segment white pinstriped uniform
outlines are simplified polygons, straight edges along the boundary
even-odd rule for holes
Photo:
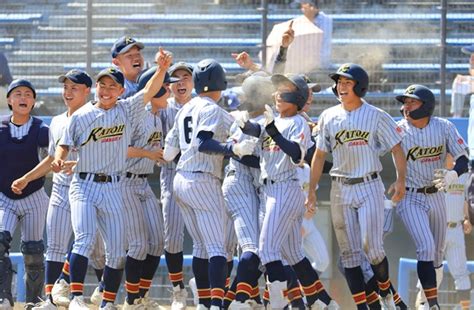
[[[69,242],[72,235],[72,231],[71,216],[69,200],[69,188],[72,176],[61,172],[53,174],[53,183],[46,221],[47,236],[48,242],[48,247],[46,253],[46,260],[58,262],[63,262],[68,249]],[[55,157],[56,147],[62,136],[68,121],[67,112],[61,114],[52,118],[50,126],[49,156]],[[77,160],[77,149],[71,148],[66,160]]]
[[[447,153],[449,153],[456,159],[464,154],[467,158],[467,146],[451,122],[437,117],[431,117],[427,126],[421,129],[414,127],[406,120],[400,120],[399,125],[404,129],[405,135],[402,141],[402,146],[407,158],[407,170],[406,187],[411,188],[431,187],[435,169],[443,169]],[[442,264],[446,233],[446,213],[445,196],[443,192],[431,194],[418,193],[407,190],[405,197],[398,204],[396,210],[415,243],[417,251],[417,259],[421,261],[433,261],[436,268]]]
[[[161,200],[163,213],[164,231],[164,248],[169,253],[178,253],[183,251],[184,237],[184,221],[180,209],[176,202],[173,190],[173,182],[176,171],[176,163],[173,161],[161,165],[160,178],[160,182]],[[160,116],[163,126],[163,136],[166,137],[169,131],[172,129],[175,122],[176,115],[182,106],[174,100],[176,98],[169,98],[167,108],[160,111]]]
[[[312,264],[312,267],[322,273],[326,270],[329,265],[329,253],[325,242],[320,232],[316,226],[313,219],[303,218],[302,226],[304,231],[302,237],[303,245],[306,255],[310,260]],[[298,178],[306,198],[309,190],[310,168],[306,163],[298,169]]]
[[[125,238],[125,221],[123,211],[123,201],[121,195],[121,186],[117,179],[125,171],[127,150],[131,140],[132,129],[141,123],[147,114],[143,104],[143,92],[139,92],[132,97],[117,101],[117,105],[106,111],[93,105],[87,104],[73,114],[65,131],[65,135],[59,144],[78,148],[78,162],[70,187],[71,219],[75,236],[73,252],[86,257],[90,256],[98,227],[106,246],[106,265],[112,268],[119,269],[123,267],[125,260],[124,242]],[[103,183],[94,182],[92,173],[101,173],[112,176],[113,182]],[[90,173],[84,181],[78,176],[81,172]]]
[[[230,127],[233,122],[233,118],[208,97],[198,97],[193,99],[181,109],[178,115],[192,104],[192,110],[191,120],[186,121],[181,116],[177,117],[176,129],[180,138],[190,138],[186,135],[185,127],[192,123],[190,146],[184,149],[180,147],[182,152],[177,167],[177,171],[174,181],[174,190],[183,215],[186,226],[193,239],[193,255],[200,258],[206,258],[216,256],[227,256],[224,247],[224,224],[222,220],[225,215],[225,203],[222,192],[220,181],[222,174],[223,154],[205,154],[198,151],[198,143],[197,133],[201,131],[214,132],[213,139],[221,143],[226,141]],[[207,256],[197,256],[203,254],[201,250],[195,252],[196,248],[206,248]],[[180,145],[187,146],[185,141],[180,140]]]
[[[231,158],[226,169],[227,172],[222,185],[222,190],[227,210],[227,215],[230,217],[229,230],[235,233],[237,240],[243,252],[249,251],[257,254],[258,248],[259,225],[258,220],[258,215],[260,203],[258,192],[258,182],[260,174],[259,169],[246,166],[236,160]],[[229,140],[238,143],[249,138],[247,135],[243,134],[239,127],[234,123],[231,128]],[[229,240],[225,243],[228,245],[232,243],[232,237],[227,237]],[[260,117],[254,120],[257,121],[263,117]]]
[[[263,264],[284,259],[291,265],[298,263],[304,258],[301,230],[303,217],[305,209],[304,204],[305,197],[298,179],[298,166],[275,143],[262,126],[260,139],[262,143],[260,157],[261,179],[265,202],[265,212],[259,240],[259,255]],[[303,159],[310,142],[310,129],[304,118],[299,115],[288,117],[275,117],[275,125],[283,137],[300,145]]]
[[[148,254],[155,256],[160,256],[163,252],[164,241],[163,232],[163,221],[161,207],[146,177],[142,178],[135,176],[129,178],[125,176],[121,180],[122,186],[122,191],[125,207],[128,243],[128,250],[127,255],[138,260],[144,260]],[[142,132],[138,135],[132,138],[131,146],[154,151],[162,148],[163,133],[161,120],[158,115],[149,112],[145,120]],[[128,158],[126,171],[135,175],[148,175],[153,173],[156,162],[146,158]]]
[[[12,199],[0,192],[0,231],[9,231],[13,235],[18,224],[21,224],[21,240],[26,241],[38,241],[43,239],[44,221],[47,211],[48,197],[43,187],[28,196],[21,199]],[[31,116],[27,123],[20,126],[15,126],[10,121],[9,126],[12,138],[20,139],[27,135],[34,119]],[[44,152],[43,148],[39,148],[38,153]]]
[[[46,261],[63,262],[69,249],[69,243],[73,233],[71,221],[71,213],[69,199],[69,190],[72,176],[62,172],[58,173],[53,173],[53,182],[46,219],[47,246],[46,255]],[[50,138],[48,151],[48,155],[54,157],[57,145],[61,139],[68,122],[67,111],[52,118],[50,126]],[[96,269],[103,269],[105,264],[104,260],[105,250],[101,235],[97,233],[96,241],[90,263]],[[77,161],[77,148],[71,148],[66,160]]]
[[[399,127],[387,113],[363,101],[362,105],[354,111],[346,111],[341,104],[327,109],[322,113],[318,122],[321,131],[317,139],[317,148],[325,152],[332,152],[333,158],[333,167],[330,172],[331,177],[365,178],[364,182],[352,185],[348,185],[338,181],[332,181],[331,194],[332,219],[341,253],[343,266],[347,268],[353,268],[361,265],[362,245],[368,249],[368,257],[371,264],[379,264],[385,256],[383,245],[384,199],[384,186],[379,176],[373,180],[369,177],[374,173],[378,173],[383,169],[379,158],[381,154],[390,149],[401,141],[402,133]]]
[[[454,279],[456,290],[470,290],[471,288],[470,275],[467,266],[467,262],[465,241],[462,223],[464,219],[464,204],[467,200],[467,191],[470,181],[469,173],[465,173],[460,176],[457,182],[447,187],[445,197],[447,218],[448,224],[453,223],[457,223],[455,227],[450,227],[448,226],[446,234],[446,241],[445,256],[450,272]]]

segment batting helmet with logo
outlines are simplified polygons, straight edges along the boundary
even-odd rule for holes
[[[415,119],[419,119],[433,115],[435,104],[435,97],[433,93],[430,89],[425,86],[421,85],[413,84],[408,87],[405,91],[403,95],[396,96],[396,100],[404,104],[404,98],[411,98],[419,100],[424,103],[417,109],[409,113],[410,118]]]
[[[335,81],[335,83],[332,88],[335,95],[338,96],[337,88],[337,82],[341,76],[355,81],[356,83],[353,90],[356,95],[361,98],[365,96],[368,90],[369,82],[369,78],[367,72],[360,66],[356,64],[351,63],[347,63],[340,66],[336,73],[329,74],[329,77]]]
[[[223,68],[216,60],[212,59],[204,59],[195,65],[192,76],[193,76],[194,87],[197,94],[213,91],[224,91],[227,87],[227,82],[225,72]]]

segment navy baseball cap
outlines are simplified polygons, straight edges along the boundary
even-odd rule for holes
[[[59,76],[58,81],[61,83],[65,83],[63,82],[67,79],[77,84],[81,84],[85,85],[90,88],[92,85],[92,79],[85,71],[78,69],[73,69],[69,71],[66,74]]]
[[[137,46],[140,50],[144,48],[144,44],[140,42],[129,36],[124,36],[120,38],[119,38],[113,45],[111,49],[112,58],[116,58],[119,54],[122,54],[126,52],[132,48],[133,46]]]
[[[276,74],[271,77],[272,83],[277,87],[283,83],[291,83],[296,87],[296,91],[292,92],[288,92],[280,94],[283,100],[290,102],[296,105],[300,111],[307,102],[309,95],[309,88],[304,76],[302,75],[288,75]]]
[[[470,54],[469,55],[474,53],[474,44],[473,44],[469,46],[465,46],[461,48],[461,51],[466,54]]]
[[[174,64],[169,68],[168,72],[172,77],[176,71],[180,70],[184,70],[192,74],[193,70],[193,67],[190,65],[184,62],[178,62]]]
[[[117,83],[124,87],[124,77],[121,71],[113,67],[108,67],[110,68],[106,68],[99,72],[99,73],[96,77],[96,81],[99,81],[102,77],[107,76],[111,78]]]
[[[11,92],[16,88],[23,86],[29,88],[33,93],[33,97],[36,98],[36,92],[34,87],[30,81],[23,79],[16,79],[9,84],[7,91],[7,95],[6,97],[8,98]]]
[[[155,73],[158,67],[154,66],[145,71],[139,76],[138,81],[138,86],[137,91],[139,91],[143,89],[151,78]],[[172,83],[178,82],[180,80],[177,78],[169,76],[171,75],[167,72],[166,71],[164,79],[163,84]],[[163,96],[166,92],[166,88],[165,87],[161,87],[157,94],[155,94],[154,98],[159,98]]]

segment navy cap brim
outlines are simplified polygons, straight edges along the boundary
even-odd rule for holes
[[[189,65],[182,63],[184,64],[178,64],[170,68],[169,73],[171,75],[173,75],[176,71],[181,70],[187,71],[188,73],[192,74],[193,70],[193,68]]]
[[[76,77],[72,76],[62,75],[58,77],[58,82],[63,83],[64,83],[66,79],[67,79],[73,82],[74,83],[84,85],[87,87],[91,87],[93,85],[87,85],[89,84],[79,81]]]
[[[116,78],[113,74],[106,72],[102,72],[104,73],[99,73],[96,77],[96,81],[98,81],[102,78],[106,76],[107,76],[114,80],[115,82],[123,87],[124,87],[124,83],[123,83]]]
[[[135,42],[130,44],[123,48],[117,55],[117,56],[125,53],[129,51],[132,47],[137,46],[140,50],[145,48],[143,47],[145,47],[143,43],[137,41]]]
[[[317,83],[308,83],[308,87],[313,91],[311,92],[318,93],[321,91],[321,86]]]
[[[406,98],[410,98],[414,99],[421,100],[419,97],[413,94],[402,94],[404,95],[399,95],[395,97],[397,101],[400,101],[398,102],[404,103],[404,99]]]
[[[180,79],[175,77],[170,77],[169,81],[165,81],[168,83],[175,83],[180,81]]]
[[[354,80],[352,76],[350,74],[344,73],[332,73],[328,75],[330,76],[329,77],[333,80],[337,82],[340,76],[345,77],[349,79]]]

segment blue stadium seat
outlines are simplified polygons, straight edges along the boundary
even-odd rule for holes
[[[43,15],[38,13],[34,13],[28,14],[24,13],[26,14],[0,14],[0,23],[3,24],[27,24],[32,22],[33,21],[38,21],[42,19]]]
[[[147,23],[168,23],[172,22],[187,23],[209,22],[218,23],[253,23],[261,21],[261,14],[132,14],[120,17],[120,20],[124,22]],[[363,22],[396,21],[406,22],[407,21],[438,21],[440,18],[440,14],[431,14],[427,13],[417,14],[373,14],[368,13],[364,14],[329,14],[335,22]],[[464,22],[465,21],[474,21],[474,14],[470,13],[448,13],[447,17],[448,21]],[[301,15],[295,14],[269,14],[268,17],[270,22],[283,22]]]

